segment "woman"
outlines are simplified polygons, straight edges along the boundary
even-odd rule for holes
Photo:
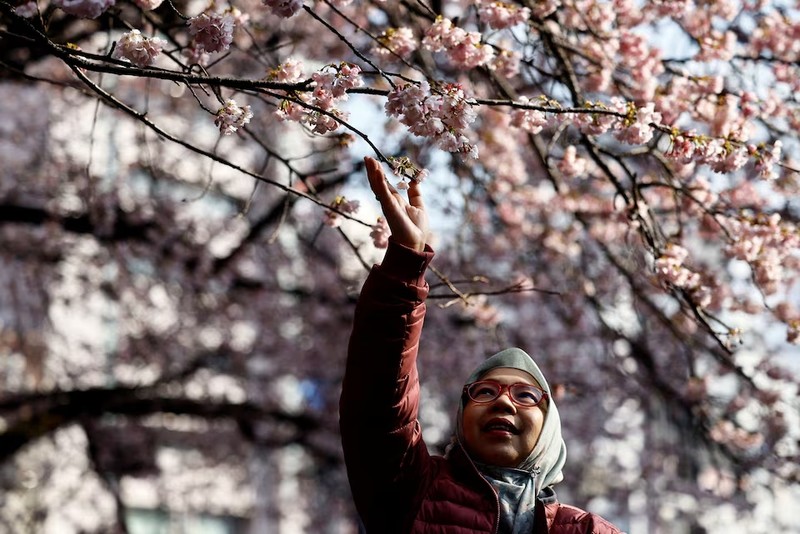
[[[416,359],[428,288],[423,275],[434,254],[427,244],[429,226],[418,184],[410,184],[407,201],[388,184],[378,161],[365,157],[369,183],[381,206],[392,234],[383,262],[373,268],[363,287],[356,310],[340,404],[340,424],[345,460],[356,508],[369,534],[495,534],[614,534],[620,531],[599,516],[559,503],[551,486],[561,480],[566,453],[559,416],[544,375],[525,352],[516,348],[506,349],[483,362],[467,380],[459,408],[454,443],[445,457],[430,455],[422,438],[418,415],[419,387]]]

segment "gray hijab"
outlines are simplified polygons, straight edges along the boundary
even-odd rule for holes
[[[560,417],[549,386],[543,374],[531,357],[524,351],[518,348],[508,348],[492,356],[479,365],[465,382],[472,383],[491,370],[497,368],[511,368],[524,371],[531,375],[547,394],[547,410],[539,438],[529,456],[515,468],[501,468],[476,464],[482,473],[496,489],[501,503],[501,523],[506,525],[505,532],[530,532],[528,525],[532,524],[535,498],[543,489],[559,482],[563,479],[562,469],[566,459],[566,446],[562,437]],[[464,450],[462,425],[464,402],[463,398],[459,405],[456,428],[458,442]]]

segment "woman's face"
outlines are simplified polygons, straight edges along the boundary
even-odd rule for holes
[[[513,403],[506,388],[496,400],[481,405],[468,398],[463,409],[462,427],[465,447],[472,458],[482,463],[505,467],[516,467],[529,455],[538,440],[544,422],[547,398],[538,405],[531,407],[523,407]],[[483,375],[480,380],[493,380],[505,385],[522,382],[527,384],[538,385],[531,375],[524,371],[512,368],[495,368]]]

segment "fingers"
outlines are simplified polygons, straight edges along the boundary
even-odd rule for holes
[[[418,251],[423,251],[428,235],[428,225],[420,188],[417,182],[412,181],[407,192],[408,201],[387,180],[380,163],[373,158],[365,157],[364,162],[370,186],[381,205],[381,209],[395,241],[400,244]]]
[[[364,160],[370,186],[376,197],[380,201],[388,197],[391,193],[390,189],[382,168],[378,161],[369,157],[365,157]]]
[[[409,204],[414,207],[419,209],[424,210],[424,205],[421,190],[417,181],[411,179],[409,187],[407,191]]]
[[[370,186],[378,201],[394,196],[402,202],[403,197],[387,180],[381,165],[378,161],[373,158],[366,156],[364,160]],[[407,192],[410,204],[415,207],[423,208],[421,191],[416,180],[410,180],[410,185]]]

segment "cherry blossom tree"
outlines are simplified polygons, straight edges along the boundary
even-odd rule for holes
[[[240,517],[256,531],[356,532],[340,457],[335,413],[353,304],[370,264],[379,261],[389,233],[364,185],[362,156],[372,154],[393,170],[398,187],[420,180],[435,229],[431,304],[422,346],[423,424],[430,448],[441,451],[448,442],[462,380],[482,357],[508,345],[523,346],[545,366],[563,409],[570,458],[562,500],[589,507],[635,532],[722,532],[735,526],[786,531],[796,528],[781,502],[797,502],[800,352],[800,161],[800,7],[797,2],[664,0],[419,1],[343,0],[227,0],[200,2],[133,0],[0,0],[2,99],[0,202],[0,321],[3,524],[9,530],[127,532],[134,506]]]

